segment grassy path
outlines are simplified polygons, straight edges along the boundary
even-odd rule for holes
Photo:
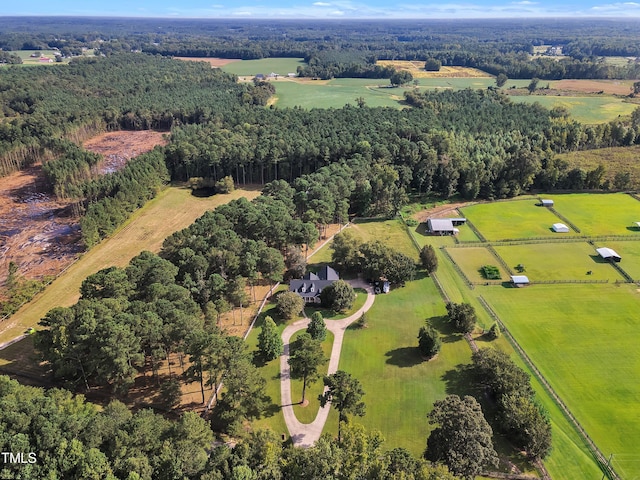
[[[260,194],[259,189],[236,189],[233,193],[203,198],[193,196],[190,189],[185,187],[170,186],[136,212],[132,216],[117,232],[85,254],[56,279],[46,290],[0,325],[0,343],[8,341],[22,334],[26,329],[37,326],[40,319],[53,307],[73,305],[79,297],[79,287],[85,278],[99,270],[113,265],[123,267],[135,256],[144,250],[159,251],[165,238],[172,233],[188,226],[205,212],[227,202],[241,197],[254,198]]]

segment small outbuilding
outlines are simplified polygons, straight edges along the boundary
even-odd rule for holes
[[[556,223],[552,225],[552,227],[553,231],[557,233],[568,233],[569,231],[569,227],[562,223]]]
[[[530,282],[527,276],[523,275],[512,275],[511,278],[511,282],[514,286],[519,287],[521,287],[526,286],[530,284]]]
[[[434,235],[455,235],[459,233],[459,229],[455,227],[452,219],[448,218],[444,218],[440,219],[427,219],[427,231]]]
[[[613,250],[609,248],[604,247],[596,249],[597,253],[605,260],[612,262],[619,262],[621,261],[621,257]]]
[[[554,205],[554,201],[550,199],[541,199],[541,205],[545,207],[553,207]]]
[[[634,222],[636,227],[639,228],[640,228],[640,222]]]

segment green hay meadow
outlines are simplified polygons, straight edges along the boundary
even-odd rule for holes
[[[572,118],[581,123],[590,124],[606,123],[616,119],[620,116],[629,116],[638,105],[626,102],[620,98],[609,96],[556,96],[534,95],[526,95],[518,96],[514,95],[510,97],[513,102],[532,103],[538,103],[544,107],[551,109],[555,107],[563,107],[568,110]]]
[[[398,219],[385,220],[375,219],[368,220],[364,219],[359,219],[351,225],[350,229],[361,241],[366,242],[378,240],[390,247],[401,252],[419,262],[418,251],[407,232],[402,220]]]
[[[430,429],[427,418],[434,401],[444,398],[448,392],[447,374],[459,364],[467,364],[470,360],[471,351],[462,337],[452,334],[443,324],[442,318],[447,312],[431,279],[425,277],[408,283],[405,287],[392,290],[390,294],[377,296],[374,304],[367,314],[368,327],[361,329],[350,328],[345,335],[339,368],[348,372],[360,381],[365,392],[366,415],[356,421],[365,425],[367,429],[380,431],[386,439],[388,448],[405,447],[415,455],[422,455]],[[424,362],[417,348],[417,333],[428,318],[443,335],[443,346],[439,356],[429,361]]]
[[[597,254],[595,247],[585,242],[571,242],[569,243],[550,243],[504,246],[498,246],[494,247],[496,251],[505,262],[515,271],[515,266],[521,264],[525,266],[525,273],[531,281],[570,280],[575,281],[586,280],[606,280],[610,282],[625,280],[609,263],[605,261]]]
[[[490,252],[486,247],[469,247],[467,248],[450,248],[446,250],[471,282],[480,282],[487,281],[479,270],[485,265],[491,265],[499,268],[502,281],[509,281],[509,274]]]
[[[640,164],[637,160],[640,155],[640,146],[630,146],[628,147],[617,147],[571,152],[558,155],[558,158],[565,161],[569,164],[569,169],[580,168],[586,171],[594,169],[600,165],[603,165],[605,169],[604,179],[613,184],[617,172],[630,173],[631,188],[640,189]]]
[[[482,294],[492,306],[527,353],[605,455],[613,453],[616,459],[614,465],[623,478],[637,478],[640,474],[640,407],[637,400],[640,396],[640,383],[636,382],[640,369],[640,351],[638,347],[640,319],[636,313],[640,307],[640,294],[634,285],[543,285],[520,289],[485,288]]]
[[[556,234],[551,229],[551,225],[562,221],[548,209],[537,205],[539,199],[531,197],[530,199],[478,204],[462,208],[463,215],[470,220],[479,232],[489,241],[543,237],[576,235],[575,232]]]
[[[640,202],[629,195],[621,193],[614,194],[578,194],[556,195],[549,197],[555,200],[555,210],[569,219],[580,228],[581,234],[590,236],[607,235],[626,235],[637,234],[640,240],[640,233],[636,228],[635,222],[640,221]]]
[[[273,72],[285,77],[289,73],[293,73],[297,72],[297,67],[306,65],[302,58],[275,58],[268,58],[253,60],[244,60],[233,62],[221,67],[223,71],[240,76],[254,76],[258,74],[268,75]]]

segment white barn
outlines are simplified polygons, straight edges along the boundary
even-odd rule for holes
[[[530,284],[530,282],[527,276],[523,275],[512,275],[511,278],[511,283],[515,286],[519,287],[526,286]]]
[[[569,231],[569,229],[565,224],[561,223],[556,223],[552,225],[552,227],[553,231],[557,233],[568,233]]]
[[[621,257],[613,250],[609,248],[604,247],[596,249],[597,253],[605,260],[612,262],[619,262],[621,261]]]

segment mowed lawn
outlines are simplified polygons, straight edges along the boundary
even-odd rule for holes
[[[513,269],[520,264],[525,265],[525,273],[531,281],[568,280],[606,280],[612,282],[625,280],[617,270],[599,256],[593,246],[585,242],[572,242],[568,243],[550,243],[502,246],[494,247],[496,251],[505,262]]]
[[[613,194],[578,194],[556,195],[549,197],[555,200],[554,208],[561,214],[566,217],[580,229],[582,234],[591,236],[604,235],[625,235],[636,234],[640,240],[640,233],[634,223],[640,221],[640,202],[629,195],[621,193]]]
[[[559,235],[565,236],[576,235],[575,232],[556,234],[550,229],[553,224],[562,221],[548,209],[537,205],[539,201],[536,197],[530,199],[478,204],[462,208],[461,211],[465,217],[469,219],[480,233],[489,241],[513,239],[521,239]]]
[[[622,98],[610,96],[563,96],[531,95],[515,96],[510,97],[513,102],[532,103],[538,103],[544,107],[551,109],[557,107],[564,107],[569,111],[571,118],[581,123],[588,124],[594,124],[605,123],[616,119],[620,116],[625,116],[630,115],[637,106],[636,104],[624,102]]]
[[[488,280],[482,274],[480,270],[483,266],[488,265],[497,267],[500,271],[501,279],[505,281],[509,281],[509,274],[487,248],[483,247],[467,247],[465,248],[448,248],[447,251],[466,276],[472,282],[480,282]]]
[[[445,376],[459,364],[470,363],[471,351],[464,339],[443,329],[441,317],[447,313],[431,279],[424,277],[409,283],[404,287],[392,290],[389,294],[377,296],[374,305],[367,314],[367,329],[350,329],[345,335],[339,368],[348,372],[361,381],[365,393],[366,415],[356,421],[365,425],[367,429],[380,431],[386,439],[389,448],[405,447],[415,455],[422,455],[430,431],[427,416],[435,401],[443,398],[448,394]],[[417,349],[417,332],[427,319],[433,319],[437,327],[443,330],[443,346],[439,355],[430,361],[423,361]]]
[[[132,216],[122,228],[88,252],[50,285],[44,292],[22,308],[1,326],[0,342],[7,341],[20,335],[28,328],[37,326],[40,319],[51,309],[57,306],[71,306],[78,300],[81,283],[85,278],[101,269],[111,266],[126,266],[130,260],[144,250],[159,251],[165,238],[174,232],[189,226],[206,211],[240,197],[254,198],[261,193],[258,189],[237,189],[230,194],[201,198],[192,195],[189,188],[172,186],[161,191],[158,196],[136,212]]]
[[[635,285],[543,285],[520,289],[486,288],[483,294],[524,349],[605,455],[613,453],[615,457],[614,464],[624,479],[638,478],[640,474],[640,386],[638,379],[640,372],[640,318],[637,314],[640,308],[640,295]]]

